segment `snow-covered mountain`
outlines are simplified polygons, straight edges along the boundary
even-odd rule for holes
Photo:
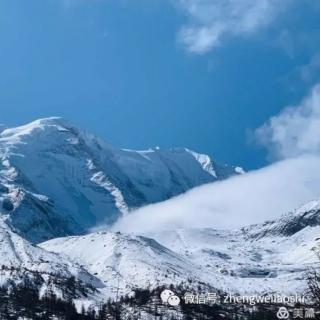
[[[139,287],[145,288],[168,284],[194,283],[195,287],[200,283],[229,293],[250,294],[291,294],[302,293],[306,288],[306,273],[310,267],[319,266],[320,238],[320,201],[314,201],[274,221],[237,230],[229,231],[220,231],[212,229],[187,229],[149,234],[145,237],[107,232],[94,233],[89,235],[55,239],[46,242],[39,245],[44,249],[65,255],[70,259],[81,264],[106,284],[105,292],[115,292],[116,287],[123,293],[129,293],[132,288]],[[298,227],[293,230],[292,225],[293,220]],[[157,242],[149,237],[155,238]]]
[[[47,241],[37,246],[32,245],[10,229],[6,223],[0,220],[0,255],[1,259],[0,284],[7,286],[21,282],[37,286],[42,294],[50,290],[63,297],[69,296],[66,284],[72,276],[79,282],[79,288],[75,297],[80,303],[97,303],[102,300],[132,293],[134,289],[154,288],[165,285],[179,285],[183,283],[198,292],[200,287],[205,292],[216,290],[236,294],[257,295],[277,293],[286,295],[303,293],[307,287],[306,274],[310,267],[319,267],[320,237],[320,201],[313,201],[276,220],[235,230],[193,229],[180,229],[173,231],[161,231],[145,235],[138,235],[107,231],[91,233],[86,235],[58,238]]]
[[[171,231],[159,231],[146,234],[130,234],[108,231],[85,234],[89,229],[102,223],[112,224],[119,216],[129,214],[132,208],[167,199],[198,185],[226,178],[234,174],[242,174],[242,169],[218,165],[207,156],[185,149],[162,150],[157,148],[144,151],[120,150],[114,148],[97,138],[72,126],[58,118],[40,119],[28,125],[17,128],[3,130],[0,134],[0,285],[8,286],[21,282],[37,286],[43,295],[49,289],[61,296],[65,296],[67,279],[75,279],[78,286],[76,297],[94,301],[131,293],[133,289],[153,288],[164,285],[185,283],[199,291],[199,286],[231,293],[250,294],[281,293],[294,295],[306,289],[306,273],[310,267],[319,267],[320,237],[320,201],[313,201],[275,220],[234,230],[194,229],[178,229]],[[48,239],[37,246],[33,245],[28,241],[37,243]]]
[[[46,118],[20,127],[2,130],[0,134],[0,189],[1,213],[6,219],[7,223],[22,235],[33,242],[38,242],[55,237],[82,233],[101,223],[111,224],[121,215],[127,214],[131,209],[170,198],[202,184],[220,180],[243,172],[241,168],[218,165],[207,156],[182,148],[163,150],[158,148],[141,151],[116,149],[94,136],[76,128],[60,118]]]

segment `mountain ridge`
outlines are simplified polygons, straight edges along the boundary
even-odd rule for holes
[[[93,135],[75,127],[61,118],[52,117],[37,120],[24,126],[3,130],[0,134],[0,183],[3,187],[0,191],[0,199],[6,220],[14,229],[33,242],[39,242],[59,236],[84,233],[98,224],[112,224],[121,216],[138,207],[168,199],[199,185],[224,179],[240,172],[238,168],[216,165],[208,156],[199,154],[184,148],[179,148],[164,150],[155,148],[143,151],[116,149]]]

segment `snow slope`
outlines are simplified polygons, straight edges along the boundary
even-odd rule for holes
[[[132,288],[138,287],[142,288],[159,286],[165,284],[187,282],[190,278],[194,284],[204,283],[209,287],[213,287],[229,293],[248,294],[290,294],[303,293],[306,288],[306,273],[310,267],[319,266],[320,236],[320,201],[309,203],[301,208],[274,221],[237,230],[227,231],[220,231],[212,229],[182,229],[174,231],[149,234],[145,237],[107,232],[101,232],[82,236],[54,239],[40,245],[44,249],[68,256],[71,259],[83,265],[92,273],[103,281],[106,286],[105,292],[107,296],[114,294],[116,288],[120,288],[121,293],[129,293]],[[305,219],[299,228],[292,230],[292,221],[300,220]],[[289,228],[293,232],[287,233],[281,232]],[[157,242],[149,237],[155,238]]]
[[[201,282],[201,277],[197,271],[197,266],[188,260],[161,245],[151,238],[111,232],[96,232],[88,235],[54,239],[39,245],[44,249],[61,254],[84,266],[90,273],[102,280],[106,288],[102,290],[106,296],[115,298],[117,294],[121,295],[130,294],[134,288],[145,288],[184,282],[191,279],[195,284]]]
[[[165,150],[157,148],[144,151],[122,150],[116,149],[94,136],[76,128],[60,118],[48,118],[38,120],[24,126],[3,130],[0,134],[0,196],[2,212],[10,225],[28,239],[34,242],[40,242],[54,237],[81,233],[101,223],[111,224],[120,216],[128,213],[130,209],[170,198],[198,185],[226,178],[240,172],[238,168],[218,165],[207,156],[198,154],[187,149],[180,148]]]
[[[254,225],[237,230],[225,231],[210,229],[182,229],[171,232],[163,232],[148,234],[165,246],[187,258],[192,262],[206,269],[207,274],[220,272],[220,278],[215,284],[222,290],[228,291],[235,287],[237,292],[244,294],[257,293],[261,294],[270,292],[288,294],[302,293],[306,288],[306,274],[311,267],[320,267],[320,201],[312,201],[294,211],[284,215],[280,218],[273,221],[268,221],[262,224]]]
[[[66,292],[65,287],[67,280],[73,277],[79,282],[82,289],[88,293],[93,294],[96,288],[100,288],[104,286],[100,281],[77,264],[67,259],[62,259],[59,255],[48,252],[38,247],[32,245],[15,233],[11,231],[9,227],[0,219],[0,286],[10,287],[12,284],[16,285],[20,284],[36,286],[40,289],[41,294],[45,294],[48,290],[52,290],[60,297],[65,297]]]

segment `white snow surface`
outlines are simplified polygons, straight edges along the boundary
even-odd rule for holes
[[[143,236],[108,232],[100,232],[82,236],[54,239],[41,244],[42,248],[64,255],[86,267],[90,272],[102,280],[106,286],[104,293],[108,296],[114,296],[118,288],[120,293],[130,293],[133,288],[137,287],[144,288],[173,283],[187,282],[190,278],[196,289],[199,282],[228,293],[248,295],[279,294],[290,295],[303,294],[307,288],[306,277],[308,270],[312,267],[319,267],[320,235],[320,206],[319,201],[314,201],[277,220],[236,230],[226,231],[215,230],[210,228],[200,229],[181,229],[174,231],[163,231]],[[299,219],[302,224],[298,229],[291,229],[291,224]]]
[[[83,268],[79,264],[72,262],[67,258],[63,259],[57,254],[49,252],[39,247],[33,245],[15,233],[0,219],[0,286],[6,286],[12,283],[18,284],[30,280],[35,282],[35,272],[42,278],[42,285],[41,292],[44,293],[50,285],[50,279],[67,279],[71,277],[81,281],[85,285],[96,288],[103,287],[102,283]],[[52,288],[59,289],[52,284]]]
[[[200,281],[201,277],[197,272],[197,266],[187,259],[161,245],[152,239],[147,237],[116,233],[106,231],[88,234],[88,235],[54,239],[39,245],[44,249],[62,254],[84,266],[88,271],[102,280],[106,287],[102,291],[106,296],[115,298],[117,294],[130,294],[134,288],[143,288],[154,287],[158,285],[168,285],[183,282],[190,278],[195,282]]]

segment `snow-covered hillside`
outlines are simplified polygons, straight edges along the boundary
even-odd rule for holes
[[[104,294],[108,297],[114,297],[118,294],[122,295],[129,294],[134,288],[152,288],[157,286],[192,281],[195,287],[203,280],[195,265],[191,261],[163,246],[151,238],[111,232],[96,232],[88,235],[54,239],[39,245],[49,251],[56,252],[82,265],[91,273],[103,281],[105,285]]]
[[[320,267],[320,201],[313,201],[298,209],[283,216],[279,219],[258,225],[254,225],[237,230],[225,231],[214,230],[209,228],[205,229],[183,229],[170,232],[164,232],[149,234],[162,244],[205,269],[208,274],[220,274],[215,283],[222,290],[229,291],[235,288],[238,293],[264,293],[268,292],[292,294],[306,290],[306,274],[310,267]]]
[[[34,242],[38,242],[60,236],[82,233],[100,223],[113,223],[119,216],[127,214],[129,209],[164,200],[184,192],[189,189],[202,184],[226,178],[232,175],[242,173],[241,169],[218,165],[205,155],[201,155],[187,149],[180,148],[165,150],[157,148],[144,151],[122,150],[116,149],[94,136],[76,128],[60,118],[41,119],[21,127],[3,130],[0,134],[0,190],[1,212],[9,224],[22,235]]]
[[[83,265],[96,276],[105,282],[109,294],[119,287],[122,293],[129,293],[132,288],[138,287],[142,288],[153,287],[170,283],[177,284],[190,280],[194,283],[203,282],[210,286],[226,292],[245,294],[263,294],[267,293],[288,294],[302,293],[306,288],[306,273],[311,266],[319,266],[320,235],[320,218],[319,202],[313,202],[275,221],[238,230],[228,231],[220,231],[212,229],[183,229],[149,234],[145,237],[107,232],[102,232],[81,236],[56,239],[40,244],[44,249],[68,256],[71,259]],[[265,232],[266,228],[276,230],[282,230],[291,225],[291,222],[302,217],[313,217],[310,223],[306,223],[289,234],[285,233]],[[151,236],[159,242],[151,240]]]
[[[74,278],[78,285],[79,290],[72,298],[81,298],[84,293],[93,295],[97,288],[103,288],[102,282],[92,275],[79,265],[67,259],[63,259],[58,255],[54,253],[48,252],[38,247],[32,245],[27,241],[15,233],[11,231],[9,227],[0,219],[0,286],[8,287],[21,284],[37,287],[43,296],[48,290],[52,291],[59,297],[68,298],[68,292],[66,289],[67,284],[70,279]]]

